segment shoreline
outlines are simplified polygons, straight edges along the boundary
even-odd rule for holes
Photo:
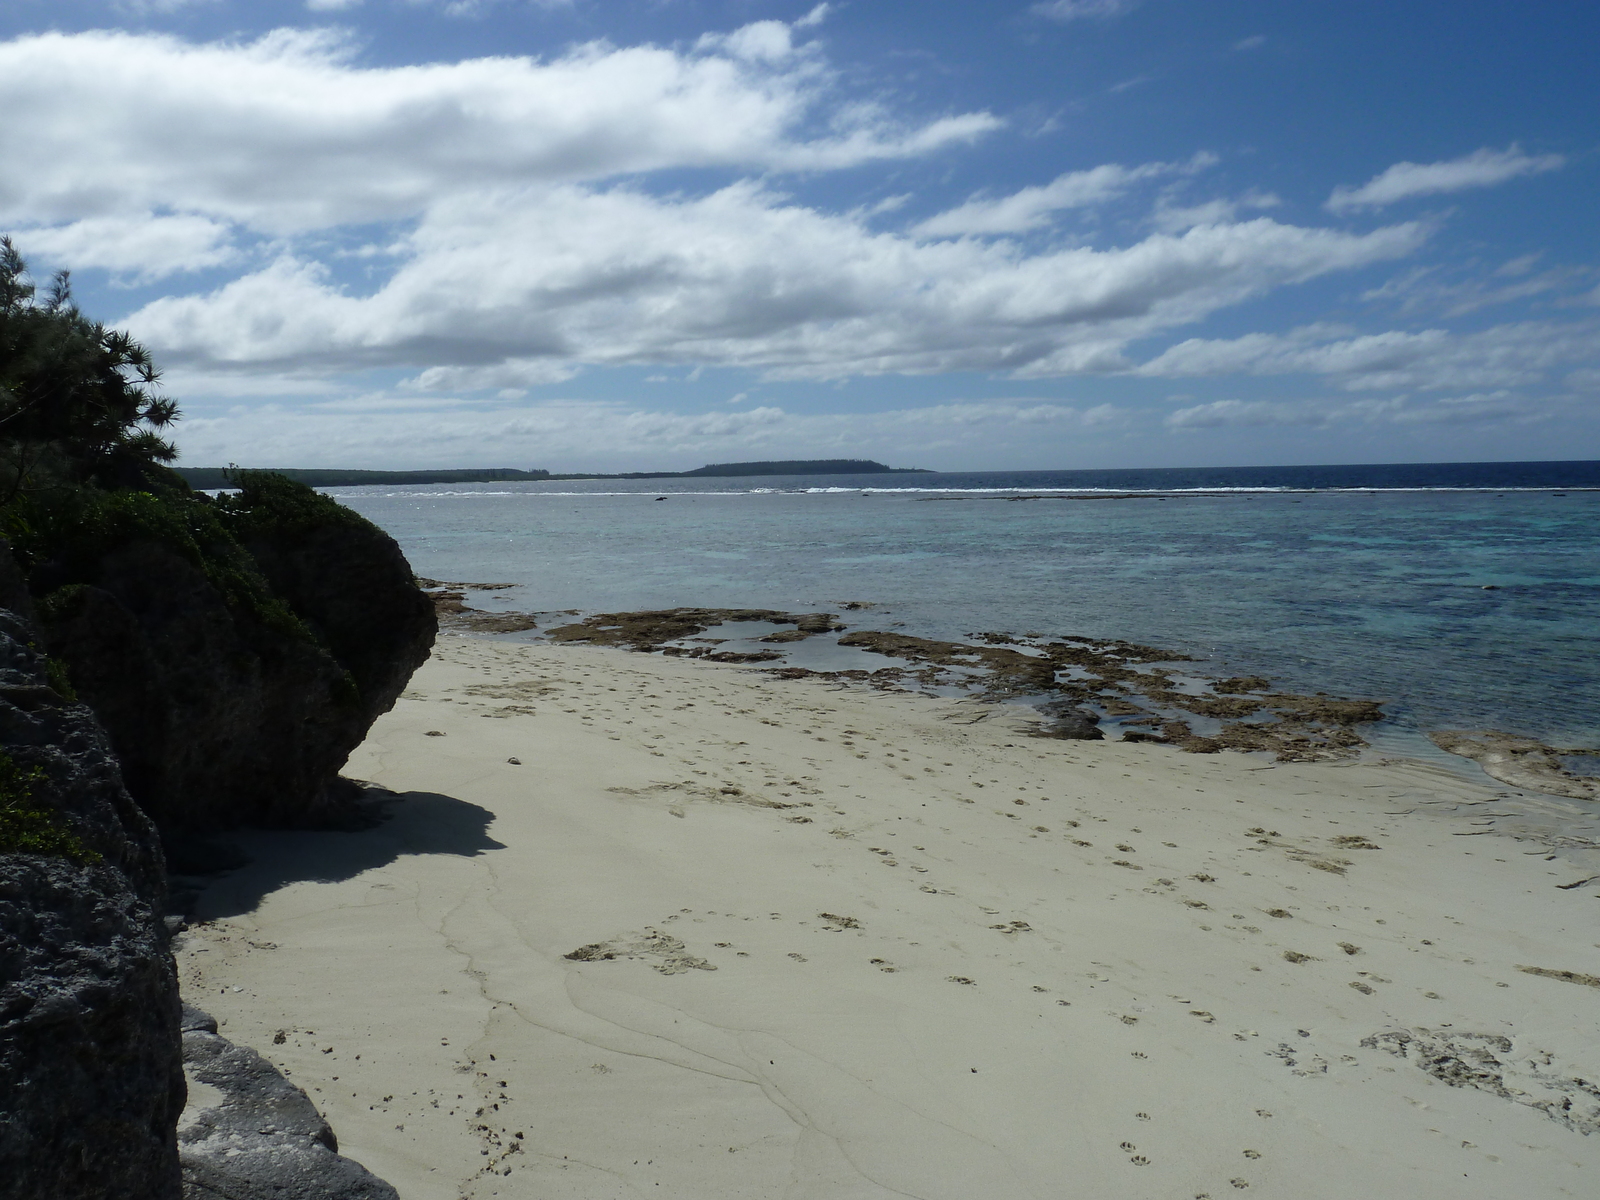
[[[534,643],[578,643],[741,664],[766,664],[785,678],[813,677],[830,681],[1031,704],[1056,717],[1038,735],[1097,740],[1110,731],[1124,740],[1176,745],[1190,753],[1269,753],[1279,761],[1313,761],[1370,756],[1383,741],[1403,756],[1438,759],[1471,780],[1475,773],[1504,786],[1580,801],[1600,800],[1600,776],[1576,774],[1563,760],[1600,757],[1593,747],[1556,747],[1512,730],[1425,728],[1404,725],[1382,710],[1383,701],[1297,694],[1272,687],[1270,678],[1250,675],[1228,677],[1187,654],[1115,639],[994,632],[968,634],[973,642],[953,642],[872,629],[855,629],[832,643],[841,655],[795,643],[852,629],[835,613],[691,607],[611,613],[536,613],[478,609],[466,603],[467,592],[506,592],[517,585],[418,579],[434,598],[442,628],[478,634],[537,634]],[[891,664],[874,670],[839,664],[861,656],[848,651],[866,651],[868,659]],[[849,602],[844,610],[872,609],[871,603]],[[814,665],[793,662],[797,651]]]
[[[1600,951],[1588,941],[1600,887],[1600,849],[1539,839],[1494,791],[1417,761],[1267,764],[1246,755],[1187,755],[1167,746],[1028,738],[1037,717],[1020,706],[871,691],[681,658],[445,635],[394,711],[379,721],[346,770],[398,792],[389,821],[365,833],[248,833],[238,838],[255,862],[207,885],[177,954],[187,995],[305,1087],[340,1135],[341,1150],[413,1196],[956,1197],[1273,1195],[1582,1196],[1600,1163],[1599,1067],[1592,1029]]]

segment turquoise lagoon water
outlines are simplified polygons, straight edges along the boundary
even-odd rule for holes
[[[1130,639],[1196,655],[1209,671],[1267,674],[1285,688],[1380,699],[1393,720],[1386,735],[1415,743],[1427,728],[1498,728],[1569,747],[1600,747],[1600,489],[1600,463],[1463,467],[1294,468],[1199,472],[1160,471],[556,482],[330,489],[331,493],[393,534],[419,574],[447,580],[514,583],[512,590],[481,595],[481,606],[531,610],[621,611],[684,605],[838,611],[847,600],[875,606],[846,616],[853,628],[896,628],[916,635],[955,639],[988,630]]]

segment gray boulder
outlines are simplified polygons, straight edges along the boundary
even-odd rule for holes
[[[395,1189],[354,1161],[338,1154],[336,1137],[308,1096],[254,1050],[236,1045],[219,1034],[214,1018],[185,1004],[183,1012],[183,1065],[193,1084],[190,1104],[178,1126],[184,1200],[399,1200]]]

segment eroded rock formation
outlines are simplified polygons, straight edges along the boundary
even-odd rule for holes
[[[27,623],[10,611],[0,612],[0,1196],[20,1200],[82,1200],[87,1197],[178,1200],[179,1169],[174,1127],[184,1103],[177,982],[162,918],[164,871],[157,830],[128,794],[107,738],[88,709],[63,697]]]
[[[133,796],[164,831],[212,830],[244,825],[335,825],[352,818],[349,795],[336,782],[339,768],[430,652],[437,626],[433,609],[393,539],[355,513],[297,484],[273,477],[218,505],[220,542],[189,544],[137,526],[117,543],[89,555],[69,548],[36,553],[29,572],[45,644],[105,726]],[[204,500],[170,501],[180,513]]]

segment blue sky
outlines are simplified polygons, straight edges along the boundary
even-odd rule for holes
[[[11,0],[0,14],[0,220],[40,272],[70,266],[85,310],[131,329],[155,351],[186,414],[178,441],[190,465],[508,466],[622,470],[757,458],[861,456],[950,470],[1600,457],[1599,10],[1594,4],[1300,3],[1081,0],[1005,3],[736,0]]]

